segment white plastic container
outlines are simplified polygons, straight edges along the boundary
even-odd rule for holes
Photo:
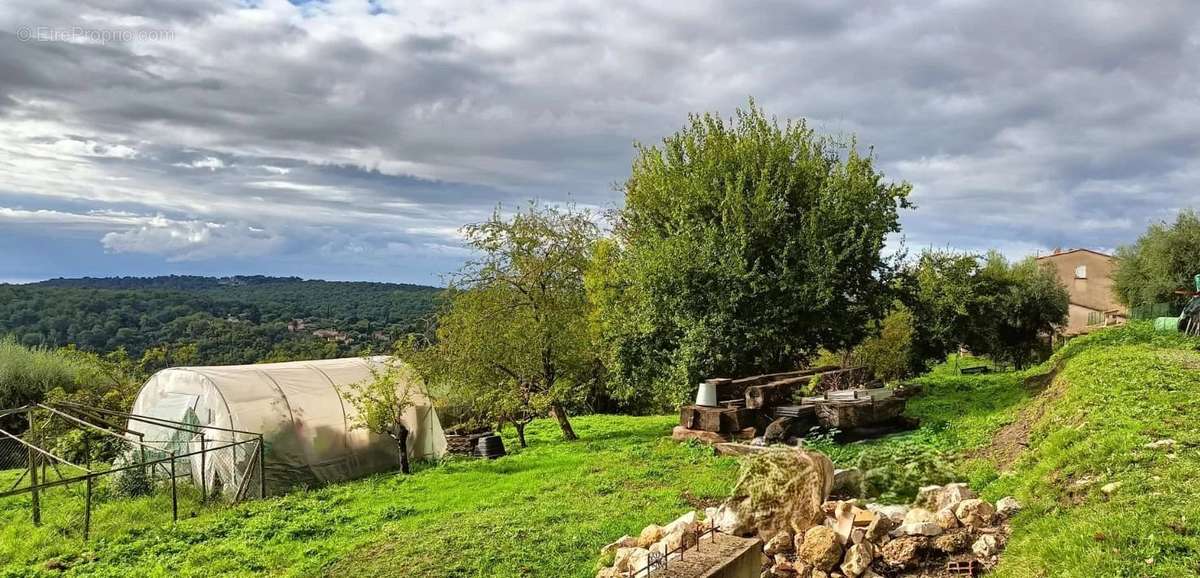
[[[715,383],[701,382],[698,389],[695,404],[699,406],[713,407],[717,407],[716,387]]]

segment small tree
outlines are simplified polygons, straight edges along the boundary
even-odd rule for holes
[[[415,396],[419,381],[410,369],[398,360],[389,358],[380,369],[371,363],[371,378],[349,386],[341,393],[356,411],[356,417],[351,421],[350,427],[366,429],[374,433],[391,437],[397,443],[402,473],[411,473],[407,442],[409,431],[403,420],[405,413],[415,405]]]
[[[1000,253],[992,252],[988,256],[979,274],[982,291],[975,305],[972,328],[965,344],[974,352],[986,355],[997,361],[1009,362],[1022,369],[1039,356],[1048,352],[1051,336],[1068,320],[1069,294],[1049,265],[1041,265],[1031,257],[1010,265]]]
[[[977,321],[973,317],[979,308],[975,305],[984,292],[979,283],[980,260],[977,255],[937,250],[925,250],[916,261],[905,266],[899,278],[900,298],[911,314],[912,332],[908,369],[910,373],[920,373],[926,370],[930,363],[943,361],[950,352],[957,351],[966,341]]]
[[[1180,212],[1173,224],[1161,223],[1152,224],[1134,245],[1120,247],[1116,253],[1118,265],[1114,278],[1114,290],[1121,301],[1128,306],[1139,306],[1165,302],[1183,304],[1187,297],[1175,292],[1181,289],[1191,289],[1195,275],[1200,274],[1200,214],[1193,210],[1185,210]]]
[[[412,362],[430,386],[447,393],[452,402],[464,404],[500,423],[513,423],[524,446],[524,426],[533,416],[549,414],[556,418],[565,439],[576,439],[566,408],[580,400],[598,378],[597,367],[587,328],[587,305],[583,276],[599,232],[589,213],[545,207],[533,203],[507,220],[497,211],[488,221],[464,227],[465,239],[480,255],[454,277],[432,333],[424,342],[409,342],[399,355]]]

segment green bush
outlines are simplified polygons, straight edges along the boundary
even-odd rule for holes
[[[0,339],[0,408],[15,407],[42,400],[47,391],[57,388],[72,390],[76,388],[81,371],[80,365],[59,351],[24,347],[11,337]]]
[[[902,305],[889,313],[881,322],[878,335],[870,337],[852,351],[851,358],[854,365],[867,367],[876,378],[888,382],[898,380],[907,376],[910,370],[914,330],[912,312]]]
[[[113,477],[114,490],[118,495],[126,497],[133,497],[146,496],[152,493],[154,488],[152,479],[147,468],[139,467],[135,467],[116,473]]]
[[[909,441],[905,441],[884,447],[869,447],[859,454],[856,465],[864,474],[864,495],[877,497],[885,503],[909,503],[915,498],[920,487],[926,485],[949,483],[955,481],[956,472],[952,455],[926,445]]]

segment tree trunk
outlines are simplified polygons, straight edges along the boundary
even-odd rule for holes
[[[396,442],[398,446],[399,452],[400,465],[402,473],[407,474],[411,473],[409,457],[407,446],[408,429],[402,424],[396,424],[393,434],[393,438]]]
[[[517,432],[519,444],[520,448],[526,448],[527,446],[525,435],[525,429],[526,423],[519,421],[514,421],[514,426]]]
[[[570,423],[565,409],[558,403],[553,403],[550,407],[551,414],[557,419],[563,434],[564,440],[573,441],[578,439]]]

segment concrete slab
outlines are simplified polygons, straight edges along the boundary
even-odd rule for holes
[[[650,578],[759,578],[764,560],[762,553],[762,541],[756,538],[744,538],[722,534],[715,534],[715,541],[711,535],[702,539],[698,547],[687,550],[682,557],[669,562],[665,568],[651,573]]]

